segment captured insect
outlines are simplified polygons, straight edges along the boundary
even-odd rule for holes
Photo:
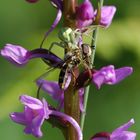
[[[68,75],[71,74],[75,77],[74,72],[73,73],[74,68],[79,66],[81,64],[83,65],[85,69],[89,69],[90,60],[91,52],[92,52],[91,47],[87,44],[78,45],[81,38],[81,32],[80,32],[77,30],[72,30],[71,28],[65,27],[66,28],[62,28],[58,34],[60,40],[59,44],[58,42],[53,42],[50,47],[48,53],[50,52],[51,54],[51,50],[54,46],[55,45],[62,47],[65,50],[64,59],[61,63],[61,66],[59,63],[55,65],[55,67],[53,66],[49,68],[47,72],[41,76],[41,77],[48,74],[48,73],[56,68],[61,68],[59,76],[59,78],[58,82],[61,89],[64,89],[66,84],[67,78],[68,80]],[[47,64],[48,63],[47,59],[43,58],[43,62],[44,60]],[[51,66],[50,63],[48,64]]]

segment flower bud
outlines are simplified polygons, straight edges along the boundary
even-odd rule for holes
[[[94,9],[90,1],[89,0],[85,0],[82,4],[77,7],[76,12],[77,19],[84,20],[89,20],[94,18]]]
[[[35,3],[39,1],[40,0],[25,0],[30,3]]]

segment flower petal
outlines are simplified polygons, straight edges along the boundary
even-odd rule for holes
[[[106,27],[106,28],[110,26],[109,25],[111,24],[113,18],[116,11],[116,7],[114,6],[103,6],[101,9],[101,17],[100,24]]]
[[[64,91],[60,89],[59,84],[58,86],[58,82],[53,82],[55,81],[51,82],[53,81],[49,81],[42,79],[38,79],[36,82],[39,87],[41,84],[41,89],[48,93],[51,97],[52,96],[53,99],[58,101],[62,100],[63,97],[64,99]]]
[[[86,27],[87,26],[91,25],[95,16],[94,13],[94,9],[91,2],[89,0],[85,0],[83,3],[76,8],[76,15],[77,21],[76,19],[77,24],[76,22],[78,28]]]
[[[115,136],[111,135],[111,140],[135,140],[136,134],[137,133],[126,131],[122,131],[124,132],[119,133],[116,135]]]
[[[44,117],[45,119],[49,119],[49,116],[52,112],[49,108],[48,104],[44,98],[42,99],[43,107],[44,111],[43,109]]]
[[[77,7],[76,12],[77,19],[84,20],[89,20],[94,18],[94,9],[91,2],[89,0],[85,0],[82,4]]]
[[[0,54],[8,60],[13,63],[19,65],[23,65],[27,63],[28,59],[26,55],[28,51],[22,47],[17,45],[7,44],[6,44],[4,48],[1,50]]]
[[[32,129],[32,134],[37,137],[42,137],[41,127],[44,121],[44,116],[40,115],[39,115],[33,119],[32,122],[32,127],[31,131]]]
[[[99,90],[102,84],[111,84],[115,82],[116,81],[116,77],[114,67],[113,65],[109,65],[109,66],[104,67],[100,69],[100,70],[95,72],[94,74],[93,72],[93,79],[92,80],[94,84],[95,82],[95,84]]]
[[[38,109],[41,109],[43,106],[42,102],[39,100],[30,96],[26,95],[22,95],[21,97],[20,95],[20,101],[25,105],[32,109],[36,109],[34,110]]]
[[[130,126],[134,124],[134,119],[131,119],[131,120],[118,128],[113,131],[111,135],[111,140],[135,140],[136,134],[136,133],[128,131],[127,130]]]
[[[84,103],[83,99],[84,101],[84,88],[82,88],[78,90],[79,95],[80,99],[79,108],[80,106],[80,111],[82,112],[86,111],[84,109],[83,101]]]
[[[11,113],[10,116],[10,117],[14,122],[19,123],[23,125],[27,124],[27,123],[24,113],[13,112],[15,113]]]
[[[118,128],[114,130],[112,134],[115,133],[117,133],[123,131],[127,131],[129,127],[130,127],[135,123],[133,118],[132,120],[131,118],[131,120],[124,124]]]
[[[121,81],[127,77],[128,76],[132,74],[133,70],[133,68],[131,67],[123,67],[115,70],[116,76],[116,81],[112,84],[115,84]]]

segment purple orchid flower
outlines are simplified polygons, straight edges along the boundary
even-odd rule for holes
[[[20,101],[25,105],[24,110],[24,112],[22,113],[16,113],[18,112],[12,113],[10,115],[11,119],[15,122],[20,124],[25,125],[24,133],[25,132],[27,134],[32,134],[36,137],[40,137],[42,136],[41,127],[45,119],[48,119],[50,114],[51,114],[51,112],[48,107],[47,102],[46,103],[44,99],[41,103],[41,101],[37,99],[26,95],[23,95],[20,97]]]
[[[104,132],[98,133],[91,138],[91,140],[135,140],[136,134],[136,133],[129,131],[127,131],[130,126],[134,124],[134,119],[131,119],[130,121],[125,124],[114,130],[111,134],[107,132]]]
[[[54,54],[50,52],[46,49],[36,49],[29,51],[26,49],[22,47],[17,45],[7,44],[6,45],[0,52],[1,55],[14,64],[19,65],[17,66],[22,66],[26,64],[30,59],[37,58],[42,58],[47,62],[48,62],[49,65],[54,66],[57,64],[58,68],[63,62],[63,60],[58,57]]]
[[[58,82],[54,82],[41,79],[38,79],[36,82],[39,87],[41,84],[41,89],[49,94],[52,98],[53,99],[57,102],[58,102],[58,110],[62,109],[64,104],[64,90],[60,89]],[[83,102],[84,88],[82,88],[80,89],[79,90],[80,101],[79,105],[81,112],[84,112],[83,106]],[[66,85],[65,89],[68,87],[68,83],[67,86]]]
[[[76,11],[77,23],[77,27],[80,28],[89,26],[93,24],[94,26],[96,18],[97,14],[97,10],[94,10],[94,8],[91,3],[90,0],[85,0],[82,4],[77,7]],[[101,9],[101,18],[99,22],[100,26],[101,24],[102,26],[108,28],[111,23],[113,18],[116,11],[116,7],[114,6],[103,6]]]
[[[133,70],[133,68],[131,67],[124,67],[117,69],[115,69],[113,65],[109,65],[109,66],[104,67],[97,71],[93,72],[93,76],[92,81],[96,86],[99,90],[102,84],[107,84],[111,85],[116,84],[123,80],[124,79],[128,76],[132,74]]]
[[[24,110],[25,111],[21,113],[17,112],[11,113],[10,116],[13,121],[22,125],[26,125],[25,126],[24,132],[27,134],[31,134],[35,136],[36,137],[41,137],[42,135],[41,127],[45,119],[49,119],[50,115],[51,115],[64,119],[71,124],[76,129],[78,136],[78,140],[82,140],[83,138],[82,133],[80,127],[76,121],[71,117],[63,113],[53,110],[50,109],[47,103],[44,98],[41,102],[40,100],[26,95],[21,95],[20,98],[21,103],[25,105]]]

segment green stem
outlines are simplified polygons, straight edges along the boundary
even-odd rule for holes
[[[79,124],[80,121],[80,116],[79,101],[79,97],[78,90],[75,90],[73,87],[73,86],[75,82],[75,78],[72,74],[72,77],[71,82],[69,86],[65,91],[64,96],[64,112],[68,115],[75,119]],[[76,23],[75,14],[77,2],[79,0],[63,0],[63,8],[64,22],[64,26],[69,27],[73,29],[77,28],[76,27]],[[69,122],[67,125],[66,137],[65,135],[66,140],[77,140],[78,138],[77,132],[74,128]],[[77,67],[76,70],[73,70],[75,76],[77,77],[79,72],[77,74]]]
[[[89,94],[90,86],[88,86],[85,88],[84,101],[83,105],[84,107],[84,111],[81,115],[81,130],[83,131],[85,121],[87,106]],[[98,30],[99,27],[96,27],[96,28],[93,32],[92,38],[93,36],[94,42],[92,39],[91,46],[95,46],[94,50],[93,50],[91,59],[92,65],[91,67],[90,65],[91,69],[93,67],[94,63],[94,61],[96,49],[97,36]],[[99,11],[103,5],[104,0],[99,0]]]

